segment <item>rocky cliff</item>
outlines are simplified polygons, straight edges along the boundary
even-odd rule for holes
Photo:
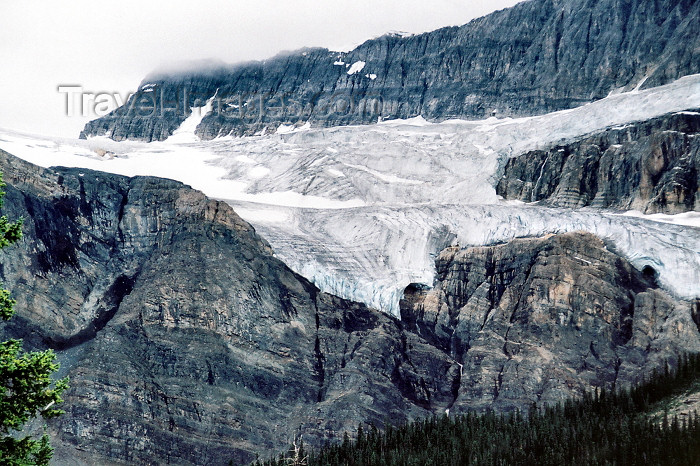
[[[655,287],[653,270],[641,274],[590,234],[573,234],[515,241],[504,245],[443,252],[437,262],[438,278],[433,289],[408,288],[402,308],[403,322],[360,305],[322,293],[275,258],[267,243],[228,206],[176,182],[148,177],[128,178],[80,169],[42,169],[0,152],[0,169],[8,185],[3,215],[25,218],[25,240],[1,253],[0,278],[17,300],[17,316],[0,327],[0,337],[23,337],[28,347],[56,349],[71,384],[64,407],[67,413],[50,424],[59,464],[207,464],[245,463],[259,454],[280,450],[297,432],[314,445],[362,422],[398,422],[435,413],[492,407],[505,410],[558,400],[590,388],[630,382],[678,351],[700,351],[700,338],[690,303],[676,301]]]
[[[497,193],[507,199],[516,199],[528,202],[540,201],[549,205],[573,208],[587,206],[604,208],[633,209],[648,213],[662,212],[672,214],[700,209],[700,111],[686,111],[610,129],[583,138],[570,144],[556,145],[547,149],[531,151],[508,160],[502,177],[497,184]]]
[[[700,350],[700,336],[695,303],[674,301],[654,287],[654,271],[650,267],[641,272],[634,269],[598,239],[587,233],[569,233],[540,238],[518,239],[502,245],[462,249],[454,247],[443,250],[436,262],[437,274],[435,287],[409,286],[401,303],[401,317],[406,326],[460,362],[462,377],[454,389],[453,411],[489,408],[505,410],[537,403],[550,403],[573,396],[579,396],[591,386],[623,386],[635,380],[670,354]]]
[[[337,435],[361,421],[400,421],[438,411],[447,406],[458,367],[452,358],[403,329],[397,319],[323,293],[275,259],[266,243],[228,207],[176,182],[152,178],[128,178],[76,169],[43,170],[2,153],[0,167],[8,184],[4,215],[25,218],[23,243],[3,253],[0,277],[17,299],[17,315],[2,327],[2,336],[22,337],[29,346],[55,348],[72,383],[65,402],[66,414],[50,425],[56,438],[58,464],[71,464],[78,457],[88,464],[213,464],[244,463],[255,458],[254,454],[279,451],[300,430],[311,444]]]
[[[162,140],[168,137],[190,113],[190,107],[202,105],[211,98],[212,109],[196,129],[204,140],[229,134],[245,135],[274,130],[281,124],[324,126],[371,123],[380,119],[407,118],[421,115],[429,120],[536,114],[573,107],[604,97],[614,90],[660,85],[684,75],[700,72],[699,4],[691,0],[530,0],[458,27],[450,27],[411,37],[389,35],[368,41],[346,54],[320,49],[308,49],[275,57],[267,61],[215,67],[179,74],[155,73],[144,80],[135,95],[121,108],[86,125],[83,136],[106,135],[114,139]]]

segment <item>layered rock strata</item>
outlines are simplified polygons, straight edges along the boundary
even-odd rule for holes
[[[530,151],[508,160],[496,188],[498,194],[506,198],[570,208],[589,206],[598,208],[633,209],[649,214],[658,212],[671,214],[700,210],[700,112],[692,110],[667,115],[649,120],[612,128],[583,138],[576,142],[554,146],[547,149]]]
[[[380,119],[408,118],[420,115],[431,121],[459,118],[475,119],[491,116],[518,116],[539,114],[573,107],[608,96],[609,92],[656,86],[700,71],[698,20],[700,4],[686,0],[647,1],[643,0],[531,0],[474,20],[461,27],[449,27],[414,36],[387,35],[366,42],[346,54],[322,49],[308,49],[282,54],[269,60],[234,65],[200,64],[192,72],[159,72],[147,77],[127,104],[85,126],[83,136],[106,135],[116,140],[130,139],[151,141],[166,139],[191,112],[190,107],[202,106],[210,99],[211,108],[195,132],[204,139],[227,135],[246,135],[275,131],[281,124],[323,126],[375,123]]]

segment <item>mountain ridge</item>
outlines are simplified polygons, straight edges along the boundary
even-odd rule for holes
[[[696,52],[700,35],[695,18],[700,17],[700,4],[685,0],[669,0],[652,4],[639,0],[531,0],[474,20],[461,27],[449,27],[411,37],[382,36],[364,43],[346,54],[320,49],[310,49],[261,62],[233,66],[214,74],[191,73],[145,83],[126,105],[86,125],[82,137],[106,135],[116,140],[133,139],[150,141],[166,139],[190,113],[190,106],[200,106],[216,95],[215,111],[205,116],[196,133],[204,140],[227,135],[249,135],[274,131],[281,125],[331,126],[374,123],[379,119],[411,118],[420,115],[433,122],[451,118],[481,118],[489,116],[525,116],[569,108],[601,98],[616,90],[658,86],[688,74],[700,72],[700,56]]]

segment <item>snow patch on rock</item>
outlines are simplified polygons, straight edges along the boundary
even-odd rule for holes
[[[352,75],[361,72],[364,68],[366,63],[363,61],[357,61],[351,65],[347,72],[348,75]]]

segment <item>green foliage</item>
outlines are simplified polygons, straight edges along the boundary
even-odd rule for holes
[[[21,439],[14,439],[13,437],[7,436],[0,439],[0,464],[11,466],[40,465],[48,465],[52,456],[53,450],[50,445],[48,435],[44,434],[38,441],[34,440],[27,436]]]
[[[19,240],[22,235],[21,229],[23,220],[21,219],[11,223],[6,216],[0,216],[0,249],[8,246]],[[5,188],[5,184],[2,180],[2,175],[0,172],[0,209],[3,205],[5,192],[1,189]]]
[[[18,430],[37,413],[46,418],[52,418],[63,412],[52,408],[54,404],[62,401],[60,394],[66,387],[66,380],[59,380],[52,389],[51,374],[58,370],[59,365],[55,362],[55,353],[51,351],[21,353],[22,342],[18,340],[11,340],[0,343],[0,432],[4,435],[13,430]]]
[[[46,419],[60,415],[62,411],[54,408],[54,404],[62,402],[61,394],[67,387],[67,377],[52,384],[51,375],[59,369],[54,352],[50,350],[39,352],[22,352],[22,342],[18,340],[8,340],[0,344],[0,465],[47,465],[52,456],[52,451],[47,433],[37,440],[28,435],[21,434],[24,424],[38,415]],[[11,222],[3,215],[0,219],[0,250],[18,241],[22,235],[21,230],[22,220]],[[13,315],[15,302],[10,296],[9,290],[0,289],[0,318],[7,320]],[[5,186],[0,173],[0,208],[5,194],[1,189]]]
[[[4,289],[0,289],[0,319],[7,320],[13,315],[14,311],[13,309],[15,302],[10,296],[10,292]]]
[[[17,241],[21,238],[21,234],[22,219],[15,222],[10,222],[6,216],[0,216],[0,249],[10,245]],[[6,290],[0,288],[0,318],[7,320],[13,315],[13,308],[15,301],[10,298],[10,293]],[[2,189],[6,186],[0,173],[0,208],[2,207],[5,193]]]
[[[676,369],[654,374],[643,383],[629,390],[610,392],[601,390],[577,400],[569,400],[554,406],[539,408],[533,406],[527,414],[516,412],[507,414],[473,413],[452,417],[433,417],[398,427],[387,426],[383,433],[374,427],[358,431],[354,442],[345,436],[342,443],[329,445],[308,453],[308,466],[399,465],[603,465],[672,464],[683,465],[700,464],[700,416],[695,413],[682,420],[664,415],[663,421],[651,416],[670,397],[685,393],[700,380],[700,354],[681,358]],[[287,464],[288,456],[263,462],[258,460],[254,466],[280,466]]]

